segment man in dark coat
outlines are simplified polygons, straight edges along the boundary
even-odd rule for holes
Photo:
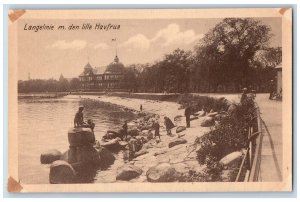
[[[186,122],[186,127],[189,128],[190,126],[190,122],[191,108],[189,105],[185,110]]]
[[[157,135],[160,140],[160,134],[159,130],[160,126],[158,122],[159,121],[155,121],[152,126],[154,129],[155,130],[154,137],[157,137]]]
[[[167,117],[164,117],[164,123],[166,127],[167,133],[167,135],[171,135],[172,133],[171,134],[171,129],[175,127],[175,126],[171,120]]]

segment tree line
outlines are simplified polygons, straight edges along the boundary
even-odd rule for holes
[[[40,79],[32,79],[24,81],[20,80],[18,82],[18,92],[21,93],[40,92],[63,92],[76,91],[80,89],[80,82],[78,78],[73,78],[69,80],[65,78],[64,78],[62,74],[59,79],[60,80],[50,79],[46,80]]]
[[[179,49],[174,50],[172,53],[165,55],[163,59],[153,64],[136,64],[130,65],[127,69],[124,80],[126,87],[135,92],[167,92],[172,93],[195,92],[239,92],[245,87],[253,89],[259,92],[264,92],[268,91],[269,81],[275,79],[276,73],[275,66],[281,63],[282,55],[282,51],[281,47],[270,47],[271,28],[260,21],[252,18],[226,18],[209,31],[195,46],[193,51],[187,51]]]

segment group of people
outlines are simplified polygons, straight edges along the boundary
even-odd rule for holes
[[[74,128],[81,127],[91,128],[93,132],[95,125],[91,119],[88,119],[87,123],[84,122],[83,113],[84,107],[82,106],[81,105],[75,115],[74,122]],[[171,129],[175,127],[175,126],[171,119],[165,116],[164,119],[164,124],[166,128],[167,134],[168,135],[172,135]],[[152,127],[154,131],[154,137],[159,139],[160,141],[160,125],[158,121],[157,120],[153,122]],[[185,110],[186,124],[186,128],[190,127],[190,121],[191,109],[189,105]],[[128,127],[126,119],[122,127],[123,131],[123,139],[126,140],[128,135]],[[142,105],[140,105],[140,109],[142,112]]]

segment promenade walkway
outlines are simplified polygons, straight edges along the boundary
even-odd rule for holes
[[[262,151],[261,156],[261,160],[259,181],[267,182],[274,181],[282,181],[282,155],[283,151],[282,144],[283,139],[282,128],[282,102],[273,100],[269,100],[267,94],[261,94],[256,97],[256,101],[260,108],[261,116],[263,124],[262,130],[263,134]]]

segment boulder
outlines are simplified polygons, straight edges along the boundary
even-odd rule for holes
[[[115,159],[115,156],[107,149],[103,147],[99,147],[101,148],[98,150],[99,158],[100,156],[101,167],[106,167],[114,163]]]
[[[214,117],[219,113],[217,112],[211,112],[213,113],[209,113],[205,116],[210,117]]]
[[[118,167],[117,173],[116,180],[123,180],[125,181],[130,180],[137,177],[141,175],[143,171],[140,168],[133,165],[130,165],[128,164],[123,166],[119,168]]]
[[[174,121],[181,121],[181,118],[184,116],[180,115],[178,115],[174,117]]]
[[[176,133],[179,133],[187,129],[185,128],[187,127],[182,126],[178,126],[176,129]]]
[[[219,162],[219,164],[223,166],[230,167],[234,165],[239,164],[240,161],[243,155],[243,153],[239,151],[235,151],[237,152],[233,152],[229,154],[222,158]]]
[[[177,138],[175,139],[168,143],[170,144],[168,145],[169,147],[170,148],[180,144],[184,144],[187,143],[187,140],[182,138]]]
[[[49,164],[57,160],[59,160],[62,154],[60,151],[53,149],[54,150],[49,150],[45,152],[42,153],[40,157],[40,162],[43,164]]]
[[[204,111],[199,111],[199,113],[198,117],[202,117],[205,116],[206,112]]]
[[[111,150],[115,150],[120,149],[120,145],[119,143],[120,139],[118,138],[116,138],[107,142],[101,143],[101,146]]]
[[[193,114],[190,118],[190,122],[191,121],[198,119],[198,117],[197,116],[193,116]]]
[[[77,147],[76,150],[76,156],[77,162],[81,162],[81,163],[90,165],[99,166],[101,164],[101,160],[98,151],[93,147],[84,146],[82,147]]]
[[[77,146],[90,145],[94,143],[95,141],[95,137],[93,131],[89,128],[78,127],[76,128],[71,128],[68,132],[68,138],[70,146]]]
[[[215,122],[214,119],[215,118],[209,117],[205,117],[203,121],[201,122],[201,126],[204,127],[208,127],[213,126]]]
[[[154,153],[154,157],[155,156],[161,155],[166,153],[168,151],[158,151]]]
[[[74,182],[76,178],[75,172],[73,168],[70,164],[66,162],[61,160],[57,160],[52,163],[50,167],[49,180],[51,184],[69,184]]]
[[[173,167],[168,163],[161,163],[151,168],[146,172],[147,180],[150,182],[172,182],[176,181],[176,176],[177,174],[175,168]]]
[[[135,158],[142,155],[149,153],[150,152],[144,149],[143,149],[139,151],[134,154],[134,158]]]
[[[129,129],[128,131],[128,135],[133,136],[138,136],[139,134],[139,132],[137,128],[132,128],[134,129]]]
[[[126,141],[119,141],[119,144],[122,149],[124,149],[128,144],[128,142]]]
[[[103,136],[103,139],[114,139],[121,136],[120,135],[118,132],[109,130],[110,131],[105,132],[107,133]]]
[[[147,135],[147,139],[148,141],[154,138],[154,134],[152,132],[148,132]]]

